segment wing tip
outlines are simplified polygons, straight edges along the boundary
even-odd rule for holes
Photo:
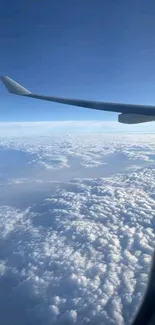
[[[8,90],[11,93],[19,95],[27,95],[32,93],[27,89],[25,88],[21,85],[9,77],[7,76],[0,76],[0,78],[5,86]]]

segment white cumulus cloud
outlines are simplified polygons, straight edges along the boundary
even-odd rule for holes
[[[21,153],[25,156],[17,156],[28,165],[33,166],[32,174],[28,171],[25,177],[25,170],[15,170],[13,178],[6,169],[6,179],[0,181],[2,191],[0,195],[1,204],[0,211],[0,307],[1,323],[6,324],[80,324],[130,324],[140,303],[147,284],[147,278],[154,246],[155,212],[155,189],[154,158],[155,136],[150,134],[147,138],[142,135],[127,135],[123,137],[119,135],[102,135],[97,133],[92,135],[73,135],[66,137],[42,137],[1,139],[1,150],[3,155],[7,154],[11,163],[11,158]],[[43,168],[47,176],[46,181],[42,176],[40,168]],[[116,164],[121,165],[120,169],[116,168]],[[48,173],[53,173],[51,179]],[[91,170],[92,177],[88,177]],[[104,175],[101,173],[107,168]],[[17,199],[14,198],[17,191]],[[109,174],[108,168],[112,170]]]

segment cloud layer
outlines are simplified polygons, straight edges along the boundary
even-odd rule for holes
[[[119,136],[96,136],[73,136],[66,138],[39,138],[8,140],[1,141],[1,148],[28,153],[33,158],[29,162],[37,166],[41,161],[52,165],[56,164],[59,171],[61,170],[65,173],[73,167],[75,161],[68,157],[80,158],[80,166],[85,166],[85,170],[91,170],[90,163],[97,162],[96,169],[100,168],[99,162],[103,163],[105,158],[117,154],[117,162],[121,161],[123,155],[128,162],[132,161],[129,169],[104,177],[95,177],[89,178],[81,177],[73,178],[64,182],[51,183],[45,198],[41,197],[32,204],[28,202],[26,208],[19,209],[12,204],[1,205],[0,214],[0,312],[2,324],[55,324],[130,324],[141,301],[147,282],[147,277],[154,245],[155,190],[154,157],[154,136],[150,136],[146,139],[142,136],[127,136],[123,138]],[[1,182],[1,186],[8,188],[12,183]],[[14,186],[19,187],[21,178],[20,178]],[[26,199],[31,202],[28,193]],[[53,161],[53,157],[57,157],[57,161]],[[111,160],[106,160],[108,166]],[[44,170],[48,170],[47,165]],[[38,188],[39,183],[35,183]]]

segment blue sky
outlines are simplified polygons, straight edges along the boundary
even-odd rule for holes
[[[7,0],[2,0],[0,16],[0,36],[1,48],[0,53],[1,75],[8,75],[36,93],[96,100],[151,104],[155,104],[155,35],[154,31],[155,11],[155,1],[134,0],[126,1],[122,0],[74,1],[29,0],[23,1],[15,0],[11,2]],[[58,104],[22,98],[8,94],[4,86],[0,85],[1,108],[0,121],[69,120],[117,120],[117,114],[94,111],[82,108],[71,107]]]

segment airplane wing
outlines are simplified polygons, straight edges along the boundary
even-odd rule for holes
[[[126,104],[96,101],[92,101],[79,99],[64,98],[44,95],[34,94],[13,80],[7,76],[2,76],[1,79],[4,84],[10,93],[27,97],[32,98],[49,101],[68,105],[84,107],[86,108],[106,111],[120,113],[117,120],[121,123],[132,124],[147,122],[155,120],[155,106],[143,105]]]

